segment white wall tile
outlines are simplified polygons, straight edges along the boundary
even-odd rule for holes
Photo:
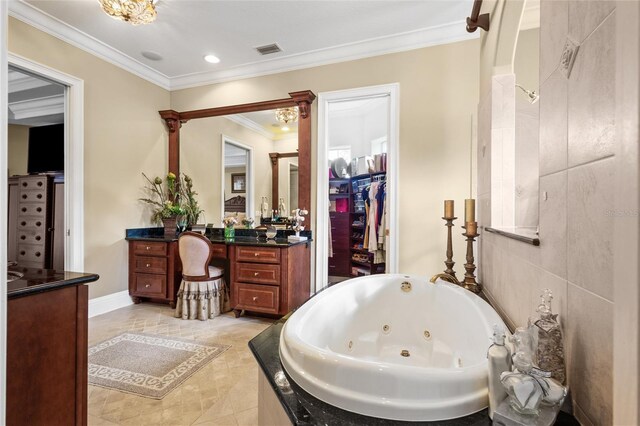
[[[567,271],[569,281],[609,300],[613,300],[613,287],[611,281],[613,273],[613,251],[612,247],[614,220],[609,211],[613,205],[614,189],[614,167],[615,163],[613,157],[568,170],[568,193],[567,212],[568,230]]]
[[[566,3],[568,3],[568,15],[569,35],[576,42],[581,43],[590,35],[615,8],[615,1],[611,0],[574,0]],[[554,3],[565,3],[565,1],[554,1]]]
[[[613,14],[588,38],[580,48],[570,77],[568,91],[568,162],[570,167],[608,156],[613,154],[615,135],[615,97],[615,42],[615,13]]]
[[[556,172],[567,168],[567,152],[568,148],[567,135],[568,130],[567,111],[567,102],[568,80],[557,70],[540,86],[540,129],[539,152],[539,171],[541,176]]]
[[[573,398],[594,425],[612,425],[613,390],[613,348],[613,304],[574,285],[569,282],[567,299],[568,313],[568,318],[564,327],[565,338],[566,356],[570,361],[569,376],[569,383],[573,391]]]
[[[550,0],[541,0],[540,17],[540,65],[539,82],[544,82],[558,67],[568,31],[568,2],[564,1]]]
[[[540,178],[540,265],[546,270],[562,278],[567,278],[567,172],[564,171]]]

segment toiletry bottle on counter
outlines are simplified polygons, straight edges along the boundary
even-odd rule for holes
[[[500,378],[501,373],[506,371],[511,372],[512,360],[510,350],[505,344],[505,332],[503,326],[494,325],[493,342],[489,348],[487,353],[488,361],[488,376],[489,398],[489,416],[492,420],[494,411],[498,406],[507,396],[505,389],[502,384]]]

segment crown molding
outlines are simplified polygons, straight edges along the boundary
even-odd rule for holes
[[[520,27],[520,31],[532,29],[540,27],[540,6],[539,2],[530,6],[525,5],[525,6],[521,20]]]
[[[29,75],[26,75],[10,69],[8,73],[9,93],[14,93],[33,89],[50,85],[51,83],[42,79],[38,79]]]
[[[64,113],[64,94],[58,95],[9,103],[9,110],[12,112],[14,120],[20,120]]]
[[[9,15],[27,24],[89,53],[165,89],[170,91],[170,79],[165,75],[132,58],[116,49],[44,12],[32,5],[19,0],[9,1]]]
[[[257,133],[271,140],[272,140],[276,137],[275,133],[267,131],[266,129],[254,121],[239,114],[229,115],[223,117],[229,120],[248,129]]]
[[[9,1],[9,15],[36,28],[167,90],[177,90],[285,72],[411,50],[478,38],[478,33],[467,33],[464,21],[458,21],[447,24],[332,47],[243,65],[224,70],[203,72],[171,77],[165,75],[97,39],[21,0]]]
[[[479,38],[479,33],[467,33],[464,20],[451,23],[388,36],[380,37],[323,49],[278,58],[266,61],[252,63],[216,72],[205,72],[171,77],[171,90],[177,90],[230,81],[302,69],[399,52]]]

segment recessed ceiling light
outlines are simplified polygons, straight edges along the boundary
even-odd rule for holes
[[[209,55],[204,56],[204,60],[207,62],[212,63],[219,63],[220,61],[220,60],[217,56],[209,54]]]
[[[285,131],[289,131],[289,127],[287,126],[283,126],[282,125],[281,130],[287,132]]]
[[[163,59],[163,58],[159,53],[151,51],[142,51],[141,53],[143,57],[153,61],[159,61]]]

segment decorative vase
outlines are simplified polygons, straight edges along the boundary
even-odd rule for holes
[[[175,238],[177,230],[177,217],[171,217],[169,218],[165,218],[162,220],[164,228],[164,234],[165,238]]]
[[[225,239],[230,240],[234,239],[235,237],[235,231],[234,227],[225,227],[224,230],[224,235]]]

